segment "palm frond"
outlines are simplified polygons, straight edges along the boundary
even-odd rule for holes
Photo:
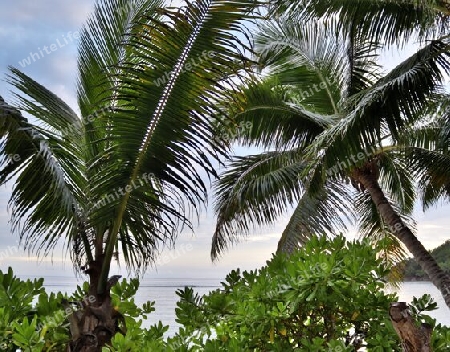
[[[260,226],[273,223],[279,216],[297,204],[302,195],[302,185],[298,178],[304,167],[304,163],[301,159],[301,151],[295,149],[287,151],[273,151],[245,157],[235,157],[215,186],[216,199],[215,210],[218,219],[215,232],[213,236],[211,255],[214,260],[232,244],[249,234],[251,226]]]
[[[295,104],[295,99],[290,96],[291,92],[280,84],[276,77],[270,77],[262,81],[252,80],[235,93],[228,103],[228,115],[233,121],[224,120],[217,128],[217,135],[232,141],[238,141],[241,145],[263,147],[273,146],[277,149],[284,149],[295,146],[307,145],[333,121],[333,116],[323,115],[306,110],[300,105]]]
[[[96,186],[92,191],[98,198],[116,189],[131,190],[109,202],[100,205],[92,215],[92,223],[103,223],[111,213],[116,214],[105,241],[106,263],[112,256],[118,242],[139,245],[131,246],[122,245],[124,259],[127,264],[148,263],[150,250],[159,231],[159,238],[173,238],[179,224],[189,226],[189,222],[184,213],[184,207],[176,207],[185,201],[195,208],[206,199],[206,187],[197,169],[203,169],[211,175],[215,175],[209,156],[216,159],[225,149],[218,144],[212,144],[209,150],[204,148],[213,137],[210,119],[223,113],[213,104],[225,100],[224,87],[236,85],[230,77],[238,74],[243,61],[246,48],[236,36],[238,30],[242,29],[242,23],[256,5],[254,1],[196,1],[176,11],[166,11],[160,21],[149,13],[142,17],[140,25],[133,28],[133,35],[125,48],[131,60],[123,60],[115,77],[119,83],[116,89],[117,104],[114,111],[105,117],[109,132],[105,140],[110,147],[99,156],[106,172],[98,173],[93,179]],[[147,184],[136,187],[143,175],[150,175],[151,181]],[[101,282],[105,282],[110,267],[103,267]],[[154,224],[162,220],[163,227]],[[161,214],[169,214],[169,220]]]
[[[400,139],[397,152],[403,156],[405,171],[405,177],[413,178],[420,192],[423,208],[426,209],[441,199],[443,200],[450,197],[450,172],[449,145],[446,139],[445,125],[448,118],[448,95],[437,95],[423,113],[426,118],[419,121],[420,122],[406,129]]]
[[[346,75],[347,79],[345,83],[344,90],[346,94],[343,94],[343,104],[349,98],[358,93],[366,90],[373,86],[380,78],[380,66],[377,61],[381,47],[379,42],[372,40],[352,31],[348,35],[343,37],[347,39],[346,52],[347,56],[346,65]]]
[[[407,135],[411,144],[418,147],[434,150],[439,150],[445,153],[450,152],[450,95],[446,93],[437,94],[431,102],[425,113],[428,118],[427,123],[423,123],[416,127]]]
[[[411,170],[407,159],[405,160],[403,150],[393,149],[383,152],[383,148],[378,152],[374,152],[377,156],[378,166],[380,171],[379,182],[385,193],[389,194],[394,202],[403,214],[411,215],[414,207],[414,203],[416,196],[414,180],[411,176]]]
[[[416,147],[409,147],[406,151],[406,155],[408,162],[408,167],[410,171],[414,176],[420,190],[423,208],[425,209],[435,204],[438,200],[443,199],[450,200],[450,155],[448,152],[444,152],[437,150],[432,150]]]
[[[285,229],[282,234],[278,244],[278,252],[282,252],[289,253],[305,244],[311,237],[318,233],[333,235],[337,235],[343,231],[347,231],[347,224],[351,224],[354,221],[350,195],[344,184],[337,182],[329,182],[321,192],[317,192],[313,195],[304,192]]]
[[[145,16],[151,16],[156,20],[161,19],[163,1],[157,0],[104,0],[96,3],[93,13],[80,32],[80,43],[78,51],[78,69],[79,75],[77,89],[79,106],[84,119],[95,112],[115,105],[114,99],[116,83],[114,76],[119,70],[122,62],[138,59],[130,57],[131,51],[126,48],[135,31],[141,30],[141,24]]]
[[[17,96],[19,101],[17,109],[13,109],[11,113],[2,116],[2,151],[18,156],[18,160],[2,163],[0,178],[1,184],[14,180],[13,192],[9,202],[12,210],[12,219],[13,229],[18,231],[21,239],[27,248],[43,255],[47,255],[63,237],[67,236],[66,246],[73,247],[77,242],[85,244],[78,250],[72,252],[74,261],[79,261],[84,254],[91,257],[89,245],[90,238],[87,233],[79,230],[79,209],[83,208],[83,192],[86,182],[83,173],[83,157],[79,140],[81,124],[75,113],[58,97],[17,69],[11,68],[9,82],[25,95]],[[19,109],[29,113],[37,120],[33,124],[23,117]],[[70,127],[75,131],[70,137],[62,136],[60,130]]]
[[[324,114],[336,114],[341,96],[342,88],[345,82],[344,72],[345,68],[345,48],[337,38],[333,28],[327,28],[319,23],[308,22],[301,25],[288,18],[279,18],[278,20],[269,22],[261,26],[255,38],[255,50],[258,55],[260,65],[276,76],[280,84],[290,87],[291,92],[297,99],[298,103],[313,111]]]
[[[94,257],[104,262],[97,292],[105,292],[111,260],[116,253],[122,254],[128,268],[143,269],[154,260],[160,244],[172,241],[180,227],[191,224],[185,212],[188,207],[196,209],[206,200],[206,187],[200,175],[202,169],[210,176],[216,176],[212,162],[225,154],[226,146],[211,141],[215,131],[210,122],[223,115],[221,102],[227,100],[227,89],[235,86],[250,49],[239,38],[245,20],[250,19],[257,3],[253,1],[203,1],[189,2],[179,9],[160,9],[161,1],[143,1],[105,0],[97,3],[94,13],[82,31],[79,54],[78,100],[81,113],[80,120],[59,98],[18,71],[12,70],[11,83],[24,92],[19,98],[20,108],[34,116],[39,123],[29,123],[18,111],[2,106],[2,130],[4,153],[13,153],[19,149],[28,153],[18,166],[3,160],[2,180],[18,176],[11,201],[17,209],[14,215],[18,218],[26,216],[24,230],[34,246],[38,237],[47,253],[57,240],[67,237],[75,252],[92,264]]]
[[[401,242],[394,236],[395,229],[389,228],[384,222],[376,208],[376,206],[367,191],[357,193],[355,200],[355,208],[358,220],[358,232],[361,237],[369,240],[374,246],[376,245],[379,251],[379,254],[392,269],[388,278],[390,283],[396,285],[402,280],[402,269],[397,265],[407,258],[407,253],[405,248]],[[412,218],[410,213],[405,213],[402,208],[396,205],[395,201],[392,198],[390,201],[406,226],[414,232],[416,228],[416,223]]]
[[[358,232],[361,237],[373,238],[375,241],[382,238],[388,234],[392,235],[395,229],[391,229],[385,224],[376,208],[376,206],[367,191],[358,192],[355,197],[355,209],[358,215]],[[402,207],[397,204],[387,191],[385,194],[401,218],[405,225],[413,231],[415,232],[416,224],[412,217],[410,212],[403,211]]]
[[[122,70],[121,65],[125,62],[136,62],[140,57],[132,55],[132,51],[128,47],[133,36],[142,29],[142,23],[146,20],[160,20],[163,14],[163,1],[157,0],[105,0],[96,2],[93,13],[80,32],[80,42],[78,50],[78,68],[77,91],[78,103],[81,113],[84,129],[83,136],[86,146],[86,161],[89,166],[86,172],[89,179],[102,172],[101,163],[97,162],[99,155],[112,146],[105,140],[105,131],[109,131],[107,115],[113,113],[117,105],[117,89],[120,81],[117,77]],[[99,231],[99,236],[103,236],[103,231]]]
[[[425,0],[406,0],[402,1],[392,0],[300,0],[292,1],[272,0],[274,11],[280,13],[287,12],[296,18],[307,18],[316,17],[329,19],[338,16],[341,24],[345,27],[355,26],[358,32],[366,35],[377,41],[383,41],[388,44],[404,44],[410,39],[416,37],[420,39],[433,38],[448,33],[449,21],[448,17],[449,13],[448,5],[445,1]]]
[[[353,155],[370,150],[375,146],[380,144],[383,138],[390,136],[394,141],[399,140],[404,127],[411,124],[419,118],[421,110],[426,106],[429,96],[434,92],[439,89],[442,76],[441,68],[448,70],[446,44],[435,40],[399,65],[369,89],[355,96],[350,100],[348,108],[350,112],[347,116],[320,135],[311,146],[311,154],[316,155],[322,153],[323,157],[322,167],[326,170],[341,162],[345,162]]]

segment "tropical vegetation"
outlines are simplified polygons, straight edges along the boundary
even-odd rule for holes
[[[400,268],[403,272],[403,280],[408,281],[428,281],[429,279],[425,272],[422,270],[415,260],[412,258],[399,263]],[[436,261],[441,268],[450,276],[450,242],[449,240],[430,251],[430,253]]]
[[[13,228],[26,248],[45,257],[60,243],[64,243],[78,273],[87,275],[89,281],[72,296],[45,293],[42,280],[22,282],[10,271],[1,274],[0,315],[2,346],[9,350],[92,352],[104,351],[159,350],[201,351],[361,349],[398,350],[398,340],[387,318],[388,303],[397,298],[382,291],[388,268],[402,257],[404,244],[450,305],[450,277],[416,238],[411,210],[419,199],[425,208],[450,195],[450,99],[443,89],[444,75],[450,73],[448,26],[449,7],[446,1],[326,0],[270,1],[270,18],[258,21],[253,43],[247,43],[247,21],[268,16],[257,1],[198,0],[174,10],[159,0],[99,0],[81,33],[78,57],[77,95],[79,115],[55,94],[13,66],[7,80],[16,91],[14,104],[0,99],[0,185],[12,182],[11,207]],[[189,289],[179,292],[178,321],[184,325],[177,335],[165,341],[163,324],[143,329],[141,320],[154,309],[151,302],[137,308],[132,298],[139,286],[138,281],[122,282],[111,274],[113,262],[124,262],[128,270],[141,273],[154,262],[163,246],[173,244],[181,227],[192,227],[190,213],[197,213],[208,197],[203,175],[218,178],[214,163],[227,157],[232,142],[263,149],[258,155],[233,157],[216,184],[217,226],[213,237],[212,256],[216,259],[228,246],[248,234],[253,225],[273,224],[284,211],[293,213],[279,243],[279,253],[263,268],[254,272],[231,272],[222,288],[202,298]],[[418,51],[386,73],[379,64],[380,52],[391,44],[403,45],[413,38],[421,39]],[[426,296],[412,308],[416,318],[428,320],[435,328],[432,341],[436,348],[448,347],[448,331],[420,313],[435,306]],[[359,232],[378,250],[378,256],[369,245],[314,237],[316,233],[336,234],[347,230],[349,224],[357,224]]]
[[[188,287],[177,291],[179,298],[176,310],[177,322],[182,325],[174,336],[167,336],[168,327],[161,322],[144,328],[143,322],[154,309],[154,302],[148,302],[139,308],[133,300],[140,283],[135,279],[127,282],[123,280],[111,288],[111,297],[119,322],[120,333],[116,334],[109,345],[103,348],[103,352],[151,351],[158,352],[183,351],[187,352],[246,351],[376,351],[400,351],[398,338],[389,320],[387,308],[391,302],[397,300],[396,294],[385,294],[385,276],[389,269],[384,259],[376,255],[380,248],[375,248],[367,241],[346,241],[341,235],[330,241],[324,236],[312,238],[301,251],[297,251],[288,256],[282,253],[275,255],[260,269],[249,272],[234,270],[228,274],[221,287],[202,297]],[[0,345],[3,351],[14,352],[20,347],[23,351],[44,352],[65,352],[65,341],[69,338],[70,312],[58,302],[74,301],[80,304],[88,300],[89,283],[80,286],[73,295],[47,294],[43,288],[43,279],[23,281],[16,278],[11,269],[6,273],[0,273]],[[418,322],[426,322],[433,327],[432,348],[436,351],[444,351],[450,347],[450,328],[442,326],[425,313],[436,308],[436,304],[426,295],[413,301],[410,308]]]
[[[412,55],[386,73],[378,63],[384,41],[394,41],[394,34],[387,35],[377,17],[373,22],[362,20],[363,9],[348,1],[333,2],[340,11],[332,6],[325,8],[321,2],[298,1],[293,4],[292,11],[262,23],[254,39],[259,73],[235,94],[230,110],[237,123],[250,123],[252,128],[240,133],[234,140],[242,145],[259,147],[264,151],[258,155],[236,156],[216,184],[216,203],[217,225],[213,239],[212,254],[214,259],[227,247],[249,233],[251,227],[274,223],[283,212],[292,211],[292,215],[281,237],[279,250],[288,252],[300,245],[312,234],[321,232],[336,233],[347,229],[349,223],[357,223],[359,233],[376,241],[387,236],[392,239],[388,252],[397,247],[393,261],[402,256],[400,245],[404,245],[415,258],[450,306],[450,279],[416,237],[411,216],[415,202],[420,199],[426,207],[441,199],[448,199],[450,180],[448,97],[443,93],[444,74],[449,72],[448,37],[426,42]],[[373,9],[368,2],[358,1],[360,5],[366,4],[370,15]],[[327,18],[316,19],[311,8]],[[397,40],[404,39],[399,28]],[[396,11],[401,11],[401,4],[395,4]],[[376,23],[374,29],[366,23]],[[358,19],[345,21],[346,17]],[[407,35],[409,23],[404,30]]]
[[[0,185],[12,180],[13,188],[10,203],[13,227],[26,248],[41,255],[48,255],[59,242],[64,243],[78,272],[89,276],[89,294],[94,300],[72,315],[70,351],[97,351],[117,333],[117,321],[109,291],[119,278],[110,274],[112,262],[122,260],[128,269],[143,272],[155,259],[163,246],[172,244],[181,227],[191,227],[190,210],[195,214],[206,198],[206,186],[201,176],[202,172],[215,177],[212,161],[225,153],[225,147],[214,139],[211,121],[220,111],[216,102],[224,100],[227,91],[224,87],[233,88],[245,63],[241,52],[247,50],[236,34],[245,32],[241,23],[250,17],[255,1],[194,1],[179,9],[167,8],[160,0],[104,0],[97,3],[95,10],[80,33],[77,90],[79,115],[53,93],[18,69],[11,68],[7,80],[17,91],[17,104],[9,105],[2,100],[0,115],[1,160]],[[161,77],[168,79],[162,85]]]

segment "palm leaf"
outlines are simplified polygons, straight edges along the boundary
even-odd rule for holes
[[[446,44],[439,41],[431,43],[406,60],[381,79],[371,88],[353,97],[348,103],[350,112],[347,116],[320,135],[311,146],[311,153],[317,155],[322,151],[323,158],[322,169],[316,169],[319,173],[341,162],[346,162],[351,156],[371,149],[381,141],[387,135],[395,140],[399,139],[404,127],[411,124],[419,118],[421,110],[426,106],[430,94],[439,89],[442,76],[441,67],[448,69]],[[322,179],[318,175],[317,180]],[[353,103],[354,107],[350,110]]]
[[[402,147],[389,149],[388,147],[386,152],[383,152],[384,148],[373,153],[377,155],[378,165],[380,172],[379,183],[386,193],[390,195],[393,201],[399,208],[402,214],[412,214],[416,194],[414,182],[411,177],[411,170],[408,161],[404,157]]]
[[[396,285],[402,280],[402,267],[397,265],[407,258],[407,253],[404,246],[393,234],[394,229],[389,228],[382,219],[374,203],[367,191],[358,193],[355,199],[355,208],[358,220],[358,232],[361,238],[366,238],[375,246],[379,249],[378,253],[385,261],[388,266],[392,268],[387,281]],[[399,207],[393,206],[401,217],[404,224],[414,231],[416,227],[415,221],[411,218],[410,214],[405,214]],[[394,204],[391,199],[391,204]]]
[[[350,223],[354,220],[351,208],[351,201],[348,190],[340,182],[330,182],[322,192],[311,195],[306,191],[300,200],[281,236],[278,246],[278,252],[290,253],[305,244],[312,236],[318,233],[336,235],[343,231],[347,230],[345,219]]]
[[[80,119],[56,96],[17,70],[12,70],[11,83],[24,92],[19,98],[19,107],[36,118],[39,122],[31,125],[18,111],[2,105],[2,130],[4,153],[15,153],[20,148],[28,153],[19,166],[12,166],[6,157],[3,161],[2,180],[7,180],[17,175],[12,201],[17,219],[28,214],[24,229],[34,245],[38,236],[46,252],[59,240],[67,236],[79,258],[87,259],[89,268],[94,260],[103,263],[98,289],[99,294],[105,292],[111,260],[115,254],[122,254],[128,268],[143,269],[154,260],[160,245],[171,242],[180,228],[191,224],[185,212],[188,207],[196,208],[206,200],[206,187],[200,175],[202,170],[215,177],[212,160],[224,155],[226,146],[211,141],[214,133],[211,121],[224,115],[219,102],[227,100],[226,89],[235,85],[249,49],[236,37],[257,4],[253,1],[203,1],[189,2],[178,10],[161,9],[160,1],[140,1],[106,0],[97,4],[93,15],[82,30],[79,54],[78,100],[81,113]]]
[[[196,1],[175,12],[165,12],[165,23],[143,15],[141,26],[133,30],[133,36],[125,48],[132,60],[124,60],[115,78],[118,82],[116,93],[117,105],[105,122],[110,132],[106,138],[109,148],[99,155],[99,159],[106,160],[103,173],[98,173],[93,179],[95,186],[92,192],[100,197],[114,190],[121,189],[130,191],[98,207],[92,217],[92,222],[102,224],[112,212],[116,216],[109,229],[105,242],[106,263],[113,254],[118,242],[122,242],[122,248],[125,261],[128,265],[147,263],[155,236],[172,239],[179,225],[190,225],[184,213],[184,198],[193,208],[206,199],[206,188],[198,171],[199,167],[214,175],[214,171],[209,157],[217,158],[217,153],[224,153],[224,149],[215,144],[211,150],[205,150],[205,145],[214,137],[209,118],[221,114],[213,104],[223,99],[223,87],[235,84],[225,78],[237,73],[244,56],[238,51],[240,40],[233,34],[242,28],[241,22],[255,5],[253,1],[236,2],[224,1]],[[136,187],[144,174],[149,175],[151,180],[148,184]],[[110,268],[104,266],[100,282],[105,282]],[[155,226],[159,222],[163,226]],[[105,288],[99,287],[100,292]]]
[[[218,219],[212,245],[211,255],[214,259],[230,245],[249,234],[252,224],[256,226],[271,224],[282,214],[298,203],[301,197],[302,191],[302,185],[297,176],[303,171],[304,163],[301,159],[301,151],[296,149],[287,151],[272,151],[246,157],[235,157],[230,164],[226,172],[220,178],[215,187],[216,198],[215,211]]]
[[[436,203],[440,199],[450,199],[450,155],[448,151],[444,153],[438,150],[432,150],[416,147],[411,147],[406,149],[406,155],[408,162],[408,166],[410,171],[414,176],[418,184],[424,209],[425,209]]]
[[[276,77],[270,77],[262,81],[254,80],[241,87],[241,91],[235,93],[227,103],[228,107],[228,115],[232,122],[225,120],[217,128],[217,135],[226,137],[231,141],[235,141],[247,146],[272,146],[278,149],[284,149],[293,146],[307,145],[333,121],[333,117],[311,112],[294,103],[295,99],[291,99],[290,91],[282,86]]]
[[[383,41],[388,44],[399,44],[406,43],[410,38],[415,36],[421,39],[439,36],[448,32],[448,17],[449,13],[448,4],[441,0],[406,0],[402,1],[392,0],[300,0],[294,1],[274,0],[272,2],[275,11],[282,13],[286,11],[296,17],[300,14],[301,18],[319,17],[328,19],[338,15],[340,23],[347,28],[356,27],[358,32],[366,35],[377,41]],[[297,10],[303,8],[302,12]]]
[[[270,74],[276,76],[280,84],[290,87],[291,93],[296,96],[299,103],[313,111],[324,114],[336,114],[341,96],[342,87],[344,83],[343,73],[345,66],[345,62],[343,54],[345,49],[336,38],[333,28],[329,29],[320,24],[308,22],[300,26],[289,18],[281,18],[276,21],[272,21],[262,25],[255,37],[255,50],[258,54],[260,67],[269,70]]]
[[[7,129],[3,130],[2,135],[5,139],[2,150],[20,155],[19,162],[10,163],[2,169],[0,181],[4,183],[14,179],[13,192],[9,202],[12,209],[12,227],[17,230],[26,247],[39,253],[46,254],[66,235],[68,248],[80,247],[72,252],[74,261],[79,262],[84,253],[91,258],[90,247],[84,248],[90,241],[89,235],[79,227],[80,211],[83,207],[83,193],[86,181],[82,172],[84,168],[82,150],[80,143],[81,122],[73,111],[60,99],[44,87],[13,67],[8,81],[26,96],[18,96],[18,108],[31,114],[36,120],[35,124],[28,122],[16,109],[14,114],[7,115],[3,125],[8,125]],[[64,136],[59,132],[69,127],[74,131],[70,136]]]

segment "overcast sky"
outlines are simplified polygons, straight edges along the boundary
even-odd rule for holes
[[[10,89],[4,80],[8,64],[17,67],[54,92],[77,111],[75,92],[76,64],[77,33],[93,7],[94,0],[69,1],[65,0],[0,0],[0,77],[0,95],[11,101]],[[161,260],[167,262],[156,270],[150,269],[147,275],[161,277],[206,277],[221,278],[233,268],[253,269],[263,265],[276,249],[277,241],[289,215],[280,219],[276,226],[259,230],[245,241],[227,252],[218,263],[212,264],[209,256],[211,239],[214,228],[214,220],[210,209],[201,215],[200,224],[194,233],[182,233],[179,237],[175,250],[164,252]],[[51,258],[40,260],[33,256],[29,256],[17,247],[17,237],[12,234],[8,223],[9,217],[7,203],[11,190],[11,185],[0,187],[0,269],[4,270],[11,265],[20,276],[55,276],[64,275],[73,276],[71,263],[64,260],[66,256],[62,250],[57,250]],[[419,238],[429,248],[435,247],[450,237],[450,228],[449,205],[431,210],[425,214],[417,212]],[[386,60],[396,60],[396,54],[388,55]],[[111,274],[122,271],[116,266]],[[45,49],[52,47],[56,50]]]

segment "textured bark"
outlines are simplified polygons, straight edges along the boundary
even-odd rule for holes
[[[358,169],[353,172],[353,178],[357,180],[369,193],[377,209],[385,223],[388,225],[392,232],[406,247],[420,266],[428,276],[434,285],[438,288],[442,295],[446,304],[450,309],[450,278],[439,266],[435,260],[408,227],[405,225],[384,194],[378,183],[378,174],[376,166],[369,164],[362,168]]]
[[[116,332],[116,320],[114,317],[114,310],[110,303],[110,300],[106,300],[99,306],[94,305],[90,306],[86,305],[85,309],[74,312],[70,318],[72,339],[69,351],[72,352],[100,352],[102,347],[109,343]]]
[[[407,304],[404,302],[396,302],[391,304],[389,313],[394,327],[402,343],[402,348],[404,352],[432,352],[431,341],[432,327],[428,324],[423,324],[419,327],[411,316]]]
[[[114,276],[108,280],[107,291],[103,294],[99,294],[97,290],[102,260],[100,259],[89,264],[89,268],[85,271],[90,277],[90,285],[89,296],[85,297],[82,302],[62,302],[65,306],[66,312],[71,312],[68,316],[70,327],[71,340],[68,345],[66,351],[69,352],[101,352],[103,346],[109,343],[117,332],[122,332],[119,328],[119,322],[124,320],[121,314],[115,310],[111,303],[110,293],[110,289],[118,280],[121,276]]]

